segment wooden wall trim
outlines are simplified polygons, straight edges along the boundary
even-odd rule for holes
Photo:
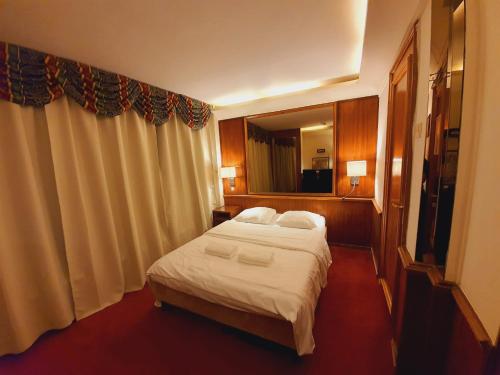
[[[388,287],[387,282],[385,279],[386,278],[379,278],[379,281],[381,285],[384,295],[386,304],[388,309],[389,315],[393,316],[392,315],[392,297]]]
[[[475,338],[480,345],[484,347],[492,347],[492,343],[490,338],[486,330],[482,324],[478,316],[474,310],[472,306],[463,292],[458,285],[454,284],[452,290],[452,294],[455,301],[462,314],[463,314],[475,337]]]
[[[370,198],[353,198],[349,197],[344,199],[341,197],[334,197],[330,195],[292,195],[284,193],[285,194],[259,194],[254,193],[250,194],[232,194],[229,198],[238,198],[265,199],[288,200],[295,200],[299,201],[303,200],[324,201],[352,202],[364,202],[368,204],[373,200]]]
[[[397,361],[397,374],[404,374],[486,374],[488,370],[493,375],[497,353],[485,329],[470,303],[458,285],[444,280],[441,272],[433,265],[413,261],[406,248],[399,248],[399,262],[401,269],[398,293],[393,297],[391,313],[398,356]]]
[[[257,114],[247,116],[247,119],[252,120],[250,119],[255,119],[259,118],[285,114],[289,113],[298,112],[315,109],[322,108],[333,104],[336,102],[328,102],[324,103],[312,105],[300,107],[287,109],[268,112]]]

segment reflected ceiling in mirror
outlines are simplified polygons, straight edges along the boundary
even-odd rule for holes
[[[333,104],[317,106],[248,117],[246,121],[247,127],[247,154],[248,181],[250,193],[309,194],[332,194],[334,157]]]

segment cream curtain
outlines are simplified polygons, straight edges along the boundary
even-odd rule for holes
[[[146,268],[164,253],[167,245],[165,232],[166,222],[163,207],[155,126],[147,123],[132,110],[114,118],[100,117],[81,109],[78,104],[65,97],[48,105],[45,110],[54,166],[56,183],[61,213],[69,273],[72,287],[76,318],[80,319],[120,300],[125,292],[143,288]]]
[[[164,200],[164,209],[167,219],[167,237],[170,242],[170,248],[177,247],[201,234],[211,226],[212,209],[222,204],[219,187],[216,148],[216,131],[217,123],[213,115],[204,129],[194,131],[187,127],[180,118],[174,117],[166,125],[157,127],[159,158]]]
[[[22,351],[29,347],[38,336],[49,329],[61,328],[70,324],[74,320],[73,303],[65,255],[64,242],[48,133],[44,111],[32,108],[26,108],[4,101],[0,101],[0,312],[0,355]]]
[[[273,161],[274,191],[279,192],[296,192],[296,150],[295,146],[279,144],[275,143],[273,146]]]
[[[248,160],[249,172],[249,188],[251,192],[272,192],[273,190],[272,170],[271,149],[271,145],[267,143],[257,141],[253,138],[249,138],[247,142],[248,148],[248,154],[249,162]]]
[[[120,300],[125,292],[142,288],[145,281],[145,271],[159,256],[208,229],[211,208],[221,203],[217,186],[214,119],[202,130],[192,131],[175,116],[163,126],[155,127],[131,111],[114,118],[96,117],[65,97],[38,110],[0,101],[0,234],[0,301],[2,305],[0,312],[0,355],[24,350],[45,330],[67,326],[74,318],[80,319]]]

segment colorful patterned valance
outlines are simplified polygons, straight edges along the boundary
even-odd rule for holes
[[[271,139],[272,137],[270,132],[260,127],[249,122],[247,122],[247,126],[248,138],[252,138],[257,142],[269,144],[271,143]]]
[[[146,84],[115,73],[111,73],[91,66],[7,43],[0,42],[0,98],[22,105],[43,106],[66,94],[86,109],[98,115],[109,116],[116,116],[132,108],[147,120],[156,125],[160,125],[168,121],[175,111],[189,127],[195,129],[200,129],[204,127],[211,115],[210,105],[200,101]]]

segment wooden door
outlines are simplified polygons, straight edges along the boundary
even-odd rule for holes
[[[414,34],[411,35],[391,72],[390,77],[388,112],[388,122],[386,152],[386,164],[384,194],[384,227],[383,231],[384,243],[382,258],[382,271],[391,314],[395,312],[393,320],[396,329],[395,335],[397,340],[398,312],[397,300],[400,284],[400,278],[401,262],[399,248],[404,245],[406,234],[406,227],[409,199],[408,199],[411,162],[411,140],[415,91],[415,54]]]

